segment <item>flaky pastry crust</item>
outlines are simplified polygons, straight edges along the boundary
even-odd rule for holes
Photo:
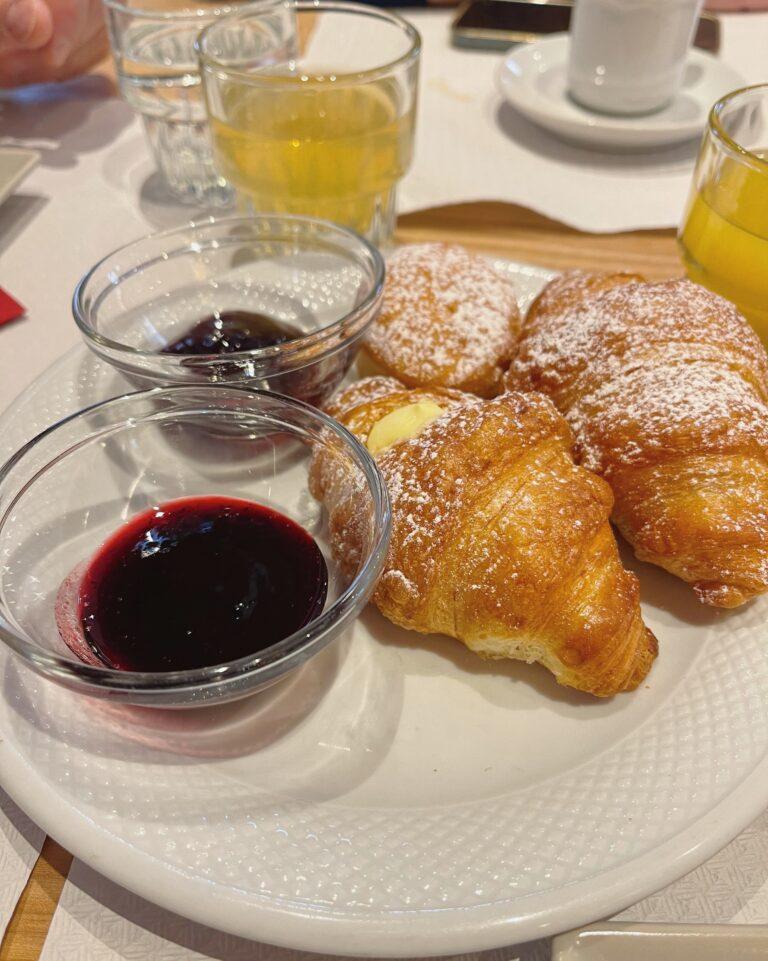
[[[719,607],[735,607],[768,589],[768,358],[757,336],[732,304],[687,280],[651,284],[636,282],[629,276],[588,277],[574,273],[554,281],[533,306],[505,383],[511,388],[543,391],[571,423],[581,463],[605,477],[615,494],[613,519],[640,559],[657,564],[691,584],[700,601]]]
[[[538,661],[548,668],[560,683],[602,697],[639,686],[656,656],[656,641],[641,619],[637,578],[622,567],[608,517],[613,503],[609,488],[601,479],[574,464],[570,452],[572,438],[566,423],[545,396],[512,392],[487,402],[453,391],[409,390],[386,378],[372,378],[351,386],[330,404],[332,413],[364,443],[375,422],[403,405],[432,400],[445,411],[412,439],[397,442],[375,456],[393,501],[393,535],[385,566],[373,599],[386,618],[411,631],[449,634],[483,657]],[[358,555],[359,517],[354,486],[342,483],[337,472],[318,455],[311,471],[312,492],[328,506],[333,552],[342,563]]]

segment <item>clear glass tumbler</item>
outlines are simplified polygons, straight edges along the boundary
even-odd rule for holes
[[[197,43],[205,97],[218,168],[233,187],[242,210],[310,215],[349,226],[380,247],[391,239],[396,217],[396,187],[412,161],[420,48],[420,34],[400,16],[373,7],[322,0],[279,0],[242,7],[206,26]]]
[[[200,75],[194,44],[201,29],[219,16],[232,10],[234,6],[196,5],[185,0],[104,0],[109,34],[121,92],[126,101],[142,116],[147,136],[160,173],[171,192],[180,202],[209,206],[225,206],[231,202],[231,191],[214,165],[207,122],[200,87]]]
[[[712,108],[695,170],[687,207],[678,236],[689,277],[736,303],[768,348],[768,83],[735,91],[722,98]]]

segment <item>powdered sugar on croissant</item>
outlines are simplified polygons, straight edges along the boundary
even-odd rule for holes
[[[574,429],[580,461],[610,482],[615,498],[613,518],[640,558],[658,564],[692,584],[701,601],[730,608],[768,589],[768,359],[756,335],[731,303],[686,280],[652,284],[634,282],[624,274],[586,281],[583,275],[569,275],[556,281],[532,307],[506,383],[509,387],[546,391]]]
[[[456,244],[425,243],[403,246],[390,257],[382,310],[367,334],[364,348],[378,367],[412,387],[451,387],[490,397],[501,392],[503,375],[512,356],[521,321],[514,286],[485,259]]]
[[[394,443],[375,456],[393,501],[393,532],[389,554],[373,600],[385,616],[407,629],[453,636],[483,656],[542,662],[562,683],[603,697],[636,687],[645,677],[656,654],[656,642],[641,620],[637,579],[622,568],[608,518],[613,500],[606,483],[572,462],[570,430],[547,399],[537,394],[509,393],[488,402],[452,391],[399,389],[381,394],[382,379],[353,386],[332,404],[336,416],[365,443],[373,426],[391,411],[428,400],[445,410],[415,435]],[[354,493],[341,491],[318,457],[312,470],[313,490],[328,505],[336,555],[342,558],[356,550]]]

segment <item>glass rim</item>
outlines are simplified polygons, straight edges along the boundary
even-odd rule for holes
[[[112,10],[140,19],[145,19],[169,21],[187,21],[191,22],[213,20],[228,15],[237,8],[237,4],[225,3],[207,8],[200,5],[192,5],[183,10],[165,10],[135,7],[124,0],[103,0],[104,6]]]
[[[743,146],[725,130],[721,118],[722,111],[733,101],[745,94],[757,91],[763,91],[768,97],[768,82],[745,86],[732,91],[717,100],[710,110],[708,121],[708,130],[721,144],[725,148],[742,160],[754,166],[758,171],[768,174],[768,161]]]
[[[309,227],[321,227],[330,233],[349,239],[370,258],[374,272],[370,288],[361,302],[337,319],[280,345],[280,354],[284,356],[300,355],[307,347],[314,347],[333,340],[339,332],[364,315],[382,295],[386,270],[383,257],[379,250],[365,238],[352,229],[331,221],[301,215],[271,214],[209,216],[174,227],[147,234],[119,246],[101,258],[79,280],[72,295],[71,308],[76,325],[87,342],[127,358],[157,360],[158,353],[123,343],[105,335],[98,330],[84,301],[90,285],[100,270],[116,257],[149,242],[173,237],[197,229],[244,226],[267,223],[272,224],[305,225]],[[276,354],[274,346],[234,352],[227,355],[229,362],[271,360]],[[197,355],[197,365],[220,362],[221,354]],[[178,359],[169,354],[169,367],[176,366]]]
[[[50,425],[24,444],[0,465],[0,488],[14,468],[43,441],[65,427],[93,413],[155,397],[195,392],[238,394],[258,401],[282,404],[316,420],[319,428],[336,436],[364,476],[372,500],[375,522],[373,542],[360,568],[344,591],[324,610],[306,625],[262,651],[216,665],[177,671],[130,671],[95,665],[40,647],[21,629],[13,625],[0,608],[0,639],[11,650],[37,669],[60,678],[83,682],[93,687],[129,693],[168,691],[221,684],[250,673],[269,672],[282,662],[315,645],[339,624],[344,624],[354,612],[358,600],[377,579],[388,549],[392,521],[390,500],[386,485],[372,456],[365,447],[348,429],[324,412],[301,401],[272,391],[224,384],[180,384],[128,392],[82,408]],[[0,528],[18,496],[30,489],[28,484],[13,497],[0,519]],[[130,417],[119,429],[135,425],[136,421]],[[287,421],[284,428],[290,431],[293,425]],[[252,413],[259,415],[259,408],[254,405]],[[58,457],[43,468],[43,474]],[[41,475],[37,472],[32,483]]]
[[[224,76],[257,86],[266,85],[294,84],[294,78],[270,74],[262,75],[230,66],[204,49],[209,35],[218,27],[228,21],[258,15],[279,7],[291,7],[300,12],[336,12],[360,15],[385,22],[400,29],[410,41],[408,49],[400,56],[384,64],[361,71],[335,74],[335,84],[368,82],[390,73],[394,70],[417,59],[421,53],[422,39],[418,30],[403,17],[387,9],[341,0],[274,0],[267,2],[257,0],[231,9],[204,27],[195,40],[194,47],[202,70],[212,70]],[[306,85],[325,82],[315,77],[310,77]]]

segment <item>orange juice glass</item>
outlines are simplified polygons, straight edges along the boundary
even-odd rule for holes
[[[739,90],[722,97],[712,108],[695,170],[691,191],[678,238],[689,277],[734,302],[744,314],[768,348],[768,83]]]

